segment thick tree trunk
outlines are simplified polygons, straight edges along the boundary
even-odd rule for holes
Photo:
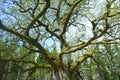
[[[58,71],[53,71],[53,80],[70,80],[68,74],[67,76],[67,72],[61,69],[56,70]]]

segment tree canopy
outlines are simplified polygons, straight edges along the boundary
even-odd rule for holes
[[[7,70],[4,70],[1,74],[2,79],[4,80],[4,76],[8,76],[9,80],[13,80],[16,75],[18,80],[22,79],[35,80],[42,79],[43,75],[45,80],[74,80],[119,80],[120,78],[119,71],[120,73],[119,67],[120,67],[119,63],[120,53],[120,10],[119,12],[120,6],[120,1],[118,0],[61,0],[1,0],[0,3],[0,32],[1,39],[0,42],[1,47],[0,50],[0,63],[5,65],[0,65],[1,66],[5,66]],[[22,73],[26,74],[20,76]],[[14,75],[11,77],[8,75]],[[40,75],[42,77],[36,77]],[[12,70],[14,72],[11,74]],[[47,77],[44,75],[47,74]]]

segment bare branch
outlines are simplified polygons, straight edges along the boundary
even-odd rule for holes
[[[62,16],[65,18],[65,21],[63,19],[64,23],[63,21],[64,25],[63,23],[63,29],[60,35],[61,37],[66,31],[66,29],[69,21],[71,17],[73,12],[77,5],[83,1],[85,0],[80,0],[76,2],[75,2],[72,6],[69,12],[67,12],[69,13]],[[65,16],[66,16],[67,17],[65,17]]]
[[[46,2],[46,4],[43,10],[41,11],[43,12],[41,12],[35,17],[33,19],[29,24],[27,28],[26,29],[26,35],[29,35],[29,30],[39,18],[45,14],[50,5],[50,0],[45,0]]]

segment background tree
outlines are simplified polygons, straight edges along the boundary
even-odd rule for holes
[[[115,58],[115,64],[116,64],[115,68],[118,69],[117,67],[119,66],[116,61],[118,58],[114,57],[119,54],[119,50],[116,49],[119,48],[120,35],[119,20],[120,14],[119,9],[120,7],[119,0],[109,0],[111,1],[105,0],[100,1],[98,0],[42,0],[4,0],[0,2],[1,6],[0,7],[1,22],[0,20],[0,28],[5,31],[10,33],[4,33],[2,37],[6,44],[5,46],[11,45],[14,41],[15,47],[12,51],[12,55],[8,56],[4,53],[0,53],[4,55],[0,60],[1,61],[9,61],[16,62],[19,69],[17,72],[19,77],[20,73],[27,72],[24,79],[41,79],[40,77],[36,78],[37,75],[42,75],[38,69],[43,68],[45,69],[45,75],[48,72],[49,77],[43,79],[64,80],[72,80],[76,78],[76,80],[83,79],[87,80],[90,79],[95,79],[97,78],[101,80],[111,79],[111,80],[116,78],[110,74],[114,73],[113,69],[114,59]],[[89,66],[88,73],[84,68]],[[119,76],[115,70],[116,75],[117,74],[116,79],[119,79]],[[96,72],[98,77],[94,77]],[[10,70],[16,65],[12,64],[12,68]],[[88,64],[95,64],[92,66]],[[10,34],[12,36],[6,36]],[[101,74],[101,70],[104,75]],[[116,47],[114,50],[114,45]],[[85,64],[83,62],[86,60]],[[95,72],[94,68],[97,70]]]

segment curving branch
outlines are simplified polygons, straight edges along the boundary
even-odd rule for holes
[[[105,20],[105,26],[104,30],[102,30],[100,34],[96,36],[95,35],[85,43],[76,47],[70,48],[69,50],[63,51],[61,54],[60,52],[59,58],[61,59],[64,54],[70,54],[76,51],[80,50],[89,45],[93,42],[91,41],[95,41],[94,40],[99,38],[105,34],[106,34],[108,29],[111,28],[108,22],[108,19],[107,19],[109,15],[108,16],[109,13],[109,9],[107,12],[100,17],[99,17],[90,23],[94,26],[92,27],[96,27],[96,24],[93,23],[96,23],[97,20],[99,22],[101,20]],[[109,7],[110,7],[110,6],[109,5]]]
[[[50,6],[50,0],[45,0],[46,2],[46,4],[43,10],[41,11],[43,12],[41,12],[35,17],[33,19],[29,24],[27,28],[26,29],[26,35],[29,36],[29,31],[30,29],[39,18],[45,14],[47,10]]]
[[[63,37],[62,38],[63,35],[66,31],[68,23],[71,17],[73,12],[77,5],[78,5],[83,1],[85,0],[79,0],[73,4],[69,12],[67,13],[69,14],[64,14],[63,16],[64,20],[62,21],[65,21],[61,23],[63,23],[63,28],[61,34],[60,35],[62,39]]]
[[[29,43],[33,45],[34,46],[39,49],[39,53],[41,53],[45,58],[51,65],[51,66],[56,68],[56,65],[55,64],[49,56],[48,57],[49,52],[44,49],[43,46],[34,39],[31,38],[23,34],[22,34],[16,30],[10,27],[2,26],[0,26],[0,28],[13,34],[25,40]],[[2,23],[2,22],[1,21],[1,23]]]
[[[79,65],[89,57],[91,57],[93,53],[94,48],[90,48],[88,52],[87,52],[81,56],[74,62],[71,64],[71,73],[76,70]]]

